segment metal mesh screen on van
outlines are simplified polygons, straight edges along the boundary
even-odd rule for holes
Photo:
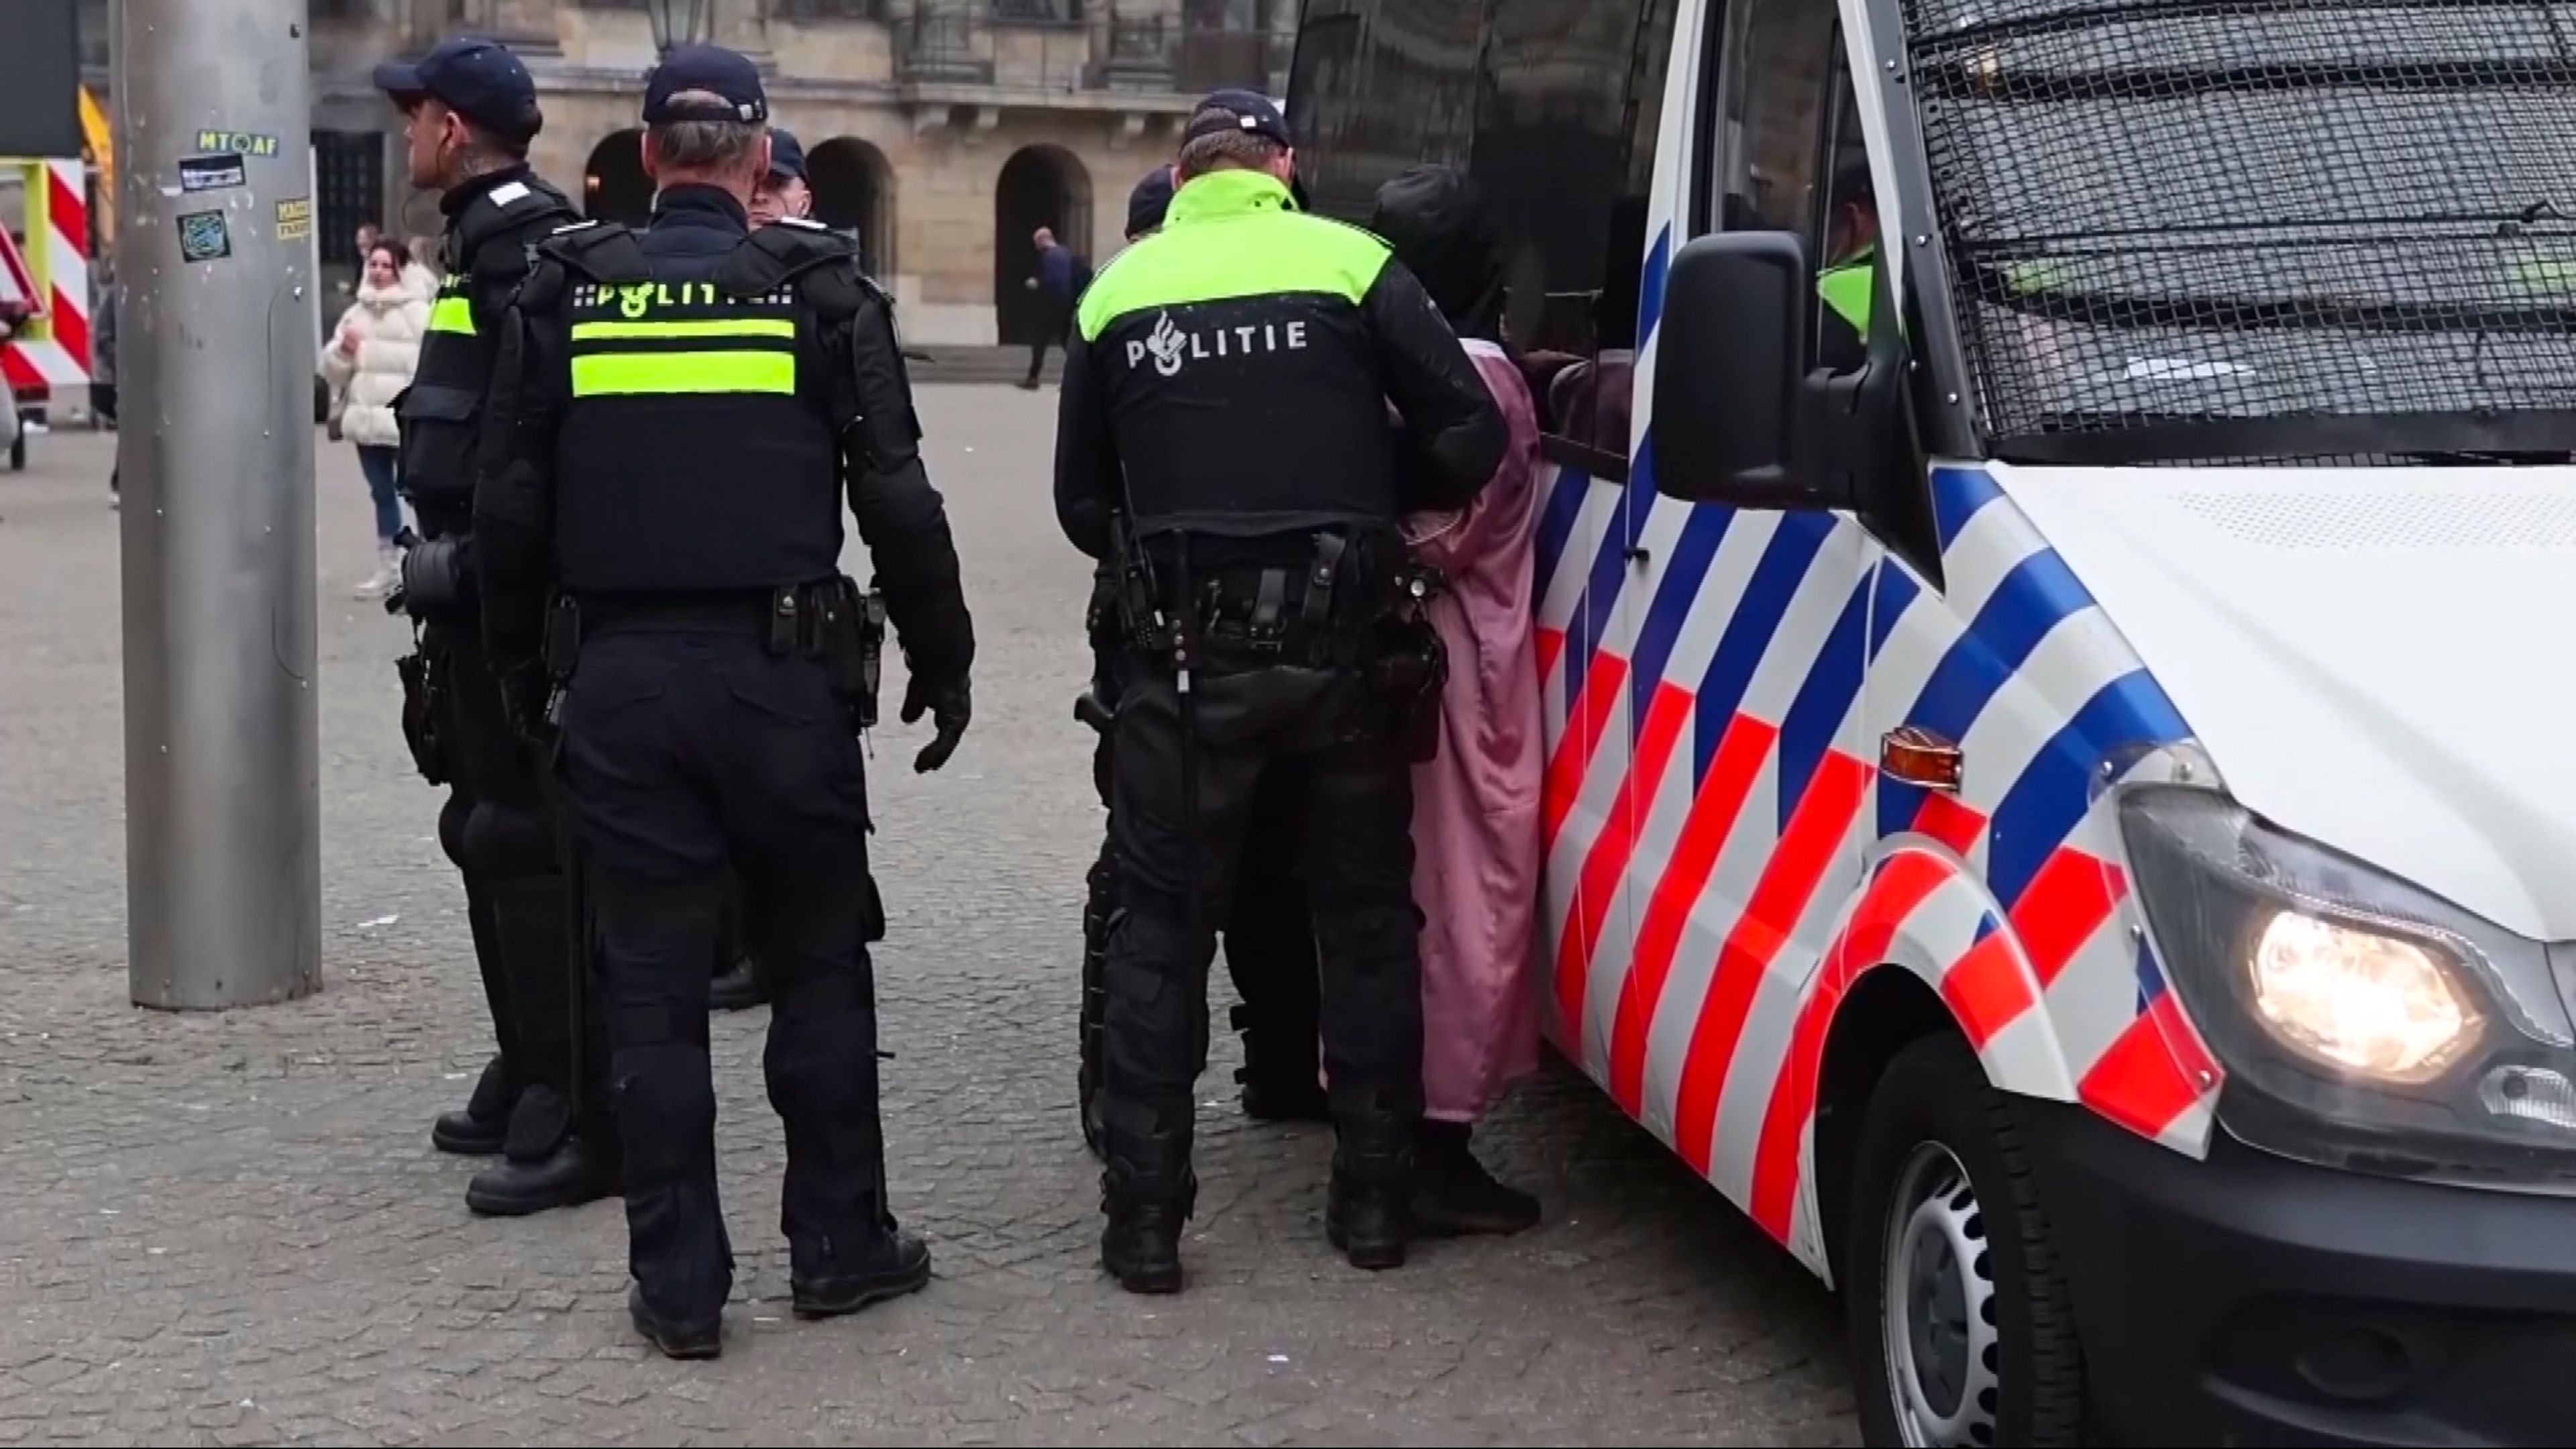
[[[2576,408],[2576,0],[1901,0],[1936,201],[1982,425],[1999,439],[2073,436],[2106,445],[2147,426],[2225,424],[2223,454],[2388,454],[2409,448],[2410,420]],[[2344,420],[2341,431],[2300,430],[2318,419]]]

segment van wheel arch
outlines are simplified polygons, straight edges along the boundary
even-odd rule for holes
[[[1904,1048],[1925,1036],[1957,1030],[1952,1014],[1934,989],[1909,969],[1891,967],[1863,972],[1836,1012],[1819,1061],[1814,1128],[1818,1221],[1822,1224],[1832,1281],[1838,1290],[1850,1281],[1842,1226],[1850,1214],[1854,1163],[1864,1118],[1881,1075]]]
[[[2024,1443],[2039,1446],[2119,1442],[2098,1433],[2064,1259],[2032,1175],[2028,1149],[2005,1101],[1938,993],[1911,970],[1896,965],[1864,972],[1838,1009],[1818,1066],[1814,1153],[1818,1217],[1857,1372],[1855,1392],[1867,1442]],[[1981,1350],[1973,1323],[1988,1325]],[[1933,1182],[1928,1198],[1909,1189]]]

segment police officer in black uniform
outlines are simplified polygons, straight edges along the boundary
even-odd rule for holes
[[[755,227],[768,225],[782,219],[811,219],[813,200],[803,146],[792,132],[782,127],[770,127],[771,159],[765,176],[750,205],[751,222]]]
[[[1235,871],[1236,895],[1224,929],[1224,957],[1239,1000],[1229,1020],[1242,1041],[1245,1061],[1236,1073],[1245,1116],[1264,1122],[1330,1122],[1330,1114],[1320,1079],[1317,956],[1304,893],[1294,874],[1293,832],[1282,809],[1289,791],[1273,786],[1255,805],[1243,859]],[[1118,910],[1116,832],[1109,831],[1087,879],[1078,1087],[1083,1139],[1096,1154],[1103,1149],[1098,1093],[1108,936]],[[1095,784],[1103,807],[1111,805],[1111,730],[1117,696],[1116,574],[1105,561],[1098,567],[1087,622],[1094,650],[1094,674],[1075,713],[1101,733],[1094,757]],[[1175,189],[1171,164],[1155,167],[1131,189],[1124,235],[1129,244],[1160,230]]]
[[[809,218],[812,202],[801,142],[787,129],[773,125],[769,130],[771,153],[768,168],[748,207],[752,226],[761,227],[788,218]],[[768,981],[744,943],[739,888],[728,888],[719,951],[721,969],[710,990],[710,1008],[721,1011],[741,1010],[768,1002]]]
[[[879,1122],[877,1029],[869,948],[885,924],[866,849],[869,820],[859,729],[873,717],[871,599],[881,598],[910,663],[904,720],[934,713],[938,730],[914,768],[940,768],[967,728],[974,638],[944,505],[927,478],[888,299],[862,276],[849,243],[808,224],[748,229],[746,204],[767,163],[766,98],[753,63],[728,50],[677,47],[647,81],[645,163],[660,187],[649,231],[586,223],[548,240],[506,326],[476,517],[485,631],[512,706],[540,739],[552,736],[600,930],[638,1331],[675,1358],[717,1354],[733,1261],[718,1201],[706,1011],[725,870],[740,879],[749,933],[775,994],[764,1068],[788,1147],[782,1212],[799,1315],[846,1313],[927,1282],[929,1249],[889,1211]],[[844,491],[878,570],[874,597],[838,574]]]
[[[467,1200],[478,1213],[522,1214],[591,1200],[615,1191],[618,1165],[601,1082],[605,1054],[578,1049],[576,971],[587,967],[576,952],[554,823],[546,811],[537,764],[513,731],[480,641],[471,570],[471,531],[479,431],[502,309],[526,272],[528,247],[578,216],[565,197],[531,172],[524,155],[543,123],[530,74],[509,50],[487,39],[446,40],[417,61],[378,65],[373,79],[407,114],[411,183],[442,193],[444,274],[411,384],[395,405],[401,433],[400,482],[425,540],[406,551],[399,602],[420,630],[420,652],[405,662],[406,730],[425,775],[451,789],[440,819],[440,842],[464,873],[471,928],[499,1046],[463,1111],[446,1114],[433,1127],[435,1145],[455,1153],[504,1155],[504,1163],[473,1178]]]
[[[1321,956],[1324,1044],[1337,1137],[1326,1230],[1357,1267],[1391,1268],[1406,1258],[1413,1144],[1422,1113],[1419,912],[1411,897],[1410,764],[1395,725],[1390,634],[1406,568],[1398,520],[1410,509],[1463,507],[1491,474],[1507,445],[1504,422],[1466,352],[1415,281],[1375,238],[1295,209],[1290,132],[1274,105],[1253,92],[1212,96],[1189,120],[1165,227],[1104,267],[1080,305],[1060,403],[1055,499],[1066,536],[1091,557],[1118,557],[1123,635],[1111,815],[1122,875],[1108,955],[1100,1100],[1105,1136],[1103,1265],[1132,1292],[1173,1292],[1181,1286],[1178,1234],[1194,1206],[1192,1086],[1206,1056],[1206,973],[1255,797],[1270,783],[1286,787]]]

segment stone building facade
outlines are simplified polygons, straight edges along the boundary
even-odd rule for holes
[[[1096,264],[1120,246],[1126,194],[1136,180],[1173,151],[1180,121],[1199,94],[1227,85],[1284,94],[1297,0],[709,0],[715,40],[753,56],[767,73],[774,123],[794,131],[806,147],[820,218],[859,234],[872,270],[896,295],[907,340],[956,345],[1027,341],[1040,322],[1026,284],[1036,269],[1032,231],[1046,224]],[[546,120],[531,157],[538,170],[595,215],[640,221],[651,203],[636,126],[644,76],[657,54],[643,0],[311,0],[314,140],[325,266],[354,266],[352,232],[362,218],[409,235],[438,230],[435,202],[404,184],[399,120],[368,81],[373,63],[466,30],[501,38],[524,57],[537,82]],[[105,0],[86,0],[89,80],[103,95],[108,84]]]

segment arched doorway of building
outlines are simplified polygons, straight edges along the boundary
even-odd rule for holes
[[[896,266],[893,251],[893,173],[885,154],[870,142],[854,137],[835,137],[812,148],[807,155],[808,182],[813,194],[813,219],[829,227],[853,233],[860,242],[865,270],[889,287]]]
[[[585,217],[640,227],[650,222],[654,187],[642,164],[640,129],[628,129],[611,134],[595,147],[586,164],[581,204]]]
[[[1053,309],[1043,292],[1028,285],[1039,271],[1034,233],[1040,227],[1052,228],[1058,240],[1096,268],[1099,259],[1088,256],[1092,232],[1090,181],[1081,161],[1059,147],[1040,145],[1023,148],[1004,162],[995,186],[995,300],[998,341],[1007,346],[1033,345],[1048,329]]]

